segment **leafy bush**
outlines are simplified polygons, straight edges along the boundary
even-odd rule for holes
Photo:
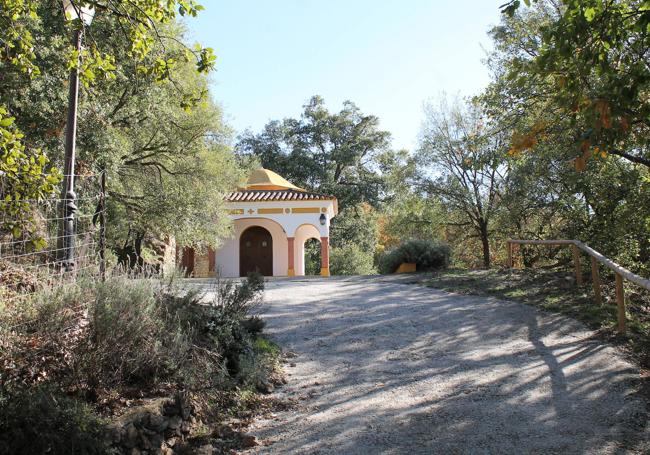
[[[264,277],[258,273],[250,273],[245,281],[241,283],[237,283],[231,280],[225,281],[218,281],[213,305],[218,307],[226,314],[232,317],[241,318],[254,311],[260,306],[264,287]]]
[[[166,284],[156,279],[135,279],[124,276],[112,276],[103,283],[83,279],[74,284],[62,284],[37,293],[25,306],[25,315],[29,315],[29,322],[21,325],[21,320],[1,321],[0,326],[20,324],[21,330],[9,346],[0,353],[0,379],[18,388],[28,387],[41,382],[55,383],[65,389],[85,390],[91,398],[106,389],[137,386],[142,389],[152,388],[162,381],[192,386],[203,387],[237,378],[239,358],[243,352],[251,350],[253,339],[263,330],[264,322],[251,313],[260,305],[264,284],[262,276],[252,275],[241,285],[232,281],[218,283],[214,300],[207,305],[200,293],[181,289],[172,281]]]
[[[330,254],[330,271],[332,275],[371,275],[377,273],[373,263],[373,257],[372,252],[363,251],[360,247],[354,244],[348,244],[343,246],[331,249]]]
[[[260,336],[265,323],[255,312],[262,302],[264,282],[260,275],[251,275],[242,283],[231,281],[217,282],[212,302],[206,301],[206,296],[178,286],[174,280],[163,282],[157,279],[113,275],[103,283],[81,278],[75,283],[55,283],[51,287],[38,291],[9,317],[0,313],[0,455],[17,453],[88,454],[105,453],[100,431],[102,423],[90,406],[105,406],[117,397],[146,397],[180,390],[199,393],[228,392],[247,390],[270,391],[278,380],[273,377],[278,366],[279,348]]]
[[[450,261],[451,253],[449,246],[445,244],[422,240],[410,240],[385,253],[380,257],[379,264],[380,273],[387,274],[394,273],[402,263],[415,263],[418,271],[426,271],[439,269],[447,267]]]
[[[305,274],[310,276],[315,275],[319,275],[321,270],[321,242],[317,239],[313,238],[307,240],[304,245],[304,260]]]
[[[103,437],[101,420],[96,417],[88,406],[71,398],[43,388],[38,388],[11,396],[12,399],[0,400],[0,455],[23,455],[40,454],[65,455],[72,454],[87,455],[108,453],[108,448]]]
[[[166,378],[181,368],[191,349],[197,330],[193,325],[187,323],[187,310],[199,300],[196,294],[191,292],[180,296],[166,288],[161,288],[154,280],[132,280],[125,277],[114,277],[103,283],[97,283],[94,289],[95,299],[88,308],[89,322],[88,342],[81,349],[77,369],[90,388],[111,387],[122,384],[136,384],[151,385],[159,378]]]

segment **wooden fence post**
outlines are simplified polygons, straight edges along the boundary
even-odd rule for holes
[[[507,266],[508,268],[512,268],[513,267],[512,256],[513,244],[509,241],[507,241]]]
[[[616,273],[616,298],[617,304],[618,330],[621,334],[626,332],[625,298],[623,283],[623,277],[618,273]]]
[[[574,263],[576,280],[576,284],[580,287],[583,283],[583,280],[580,261],[580,253],[578,248],[576,245],[572,245]]]
[[[601,285],[599,273],[599,264],[595,257],[591,256],[591,261],[592,281],[595,298],[597,304],[602,305]]]

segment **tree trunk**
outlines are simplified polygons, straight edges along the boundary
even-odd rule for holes
[[[141,268],[144,264],[144,260],[142,257],[142,251],[143,241],[145,237],[145,233],[139,231],[133,234],[134,236],[133,240],[131,241],[132,230],[129,233],[129,238],[122,248],[115,248],[114,250],[118,257],[118,263],[131,269]]]
[[[487,223],[482,222],[480,226],[480,232],[479,232],[482,244],[483,254],[483,262],[484,268],[489,269],[491,265],[490,256],[489,236],[488,235]]]

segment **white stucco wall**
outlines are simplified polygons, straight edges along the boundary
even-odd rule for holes
[[[239,277],[239,240],[242,233],[247,227],[258,226],[266,228],[271,234],[273,239],[273,276],[286,276],[288,269],[288,244],[287,237],[294,237],[294,268],[297,275],[304,275],[304,242],[310,238],[329,237],[329,231],[330,219],[336,215],[337,206],[332,200],[312,201],[285,201],[228,203],[234,225],[232,238],[226,240],[221,248],[216,251],[215,263],[217,272],[222,277]],[[291,210],[295,208],[300,209],[318,209],[318,213],[295,213]],[[272,209],[282,213],[264,214],[259,214],[258,209]],[[320,224],[320,214],[326,215],[325,225]]]

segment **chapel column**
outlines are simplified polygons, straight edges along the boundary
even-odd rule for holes
[[[329,264],[329,237],[321,237],[321,271],[320,276],[330,277]]]
[[[289,237],[287,238],[288,244],[288,267],[287,276],[291,277],[295,276],[295,267],[294,262],[295,258],[294,247],[294,243],[295,238],[293,237]]]

